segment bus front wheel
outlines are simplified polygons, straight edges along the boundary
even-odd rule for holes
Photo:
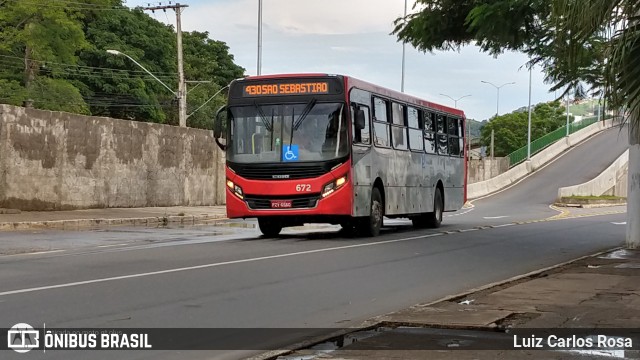
[[[283,227],[281,223],[276,220],[274,220],[267,218],[259,218],[258,221],[259,228],[263,235],[267,237],[275,237],[279,235]]]

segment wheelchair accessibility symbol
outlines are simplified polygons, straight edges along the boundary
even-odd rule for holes
[[[282,151],[282,160],[286,162],[298,161],[298,145],[284,145]]]

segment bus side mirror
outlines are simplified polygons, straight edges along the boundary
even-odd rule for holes
[[[224,123],[226,121],[227,107],[223,106],[218,109],[215,117],[213,129],[215,142],[219,146],[222,151],[226,150],[226,144],[220,143],[219,139],[223,137]]]
[[[214,129],[214,137],[216,138],[220,138],[222,137],[223,127],[223,121],[225,120],[226,116],[224,116],[224,115],[226,111],[226,106],[221,106],[218,110],[215,117],[213,131]]]
[[[366,122],[364,110],[360,109],[359,108],[356,112],[355,121],[355,126],[356,130],[363,130],[365,127],[365,122]]]

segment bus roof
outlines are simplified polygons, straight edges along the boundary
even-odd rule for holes
[[[440,104],[432,102],[413,96],[364,81],[347,75],[320,73],[292,73],[290,74],[274,74],[255,76],[249,76],[242,79],[245,80],[276,79],[288,78],[317,77],[343,77],[345,81],[345,86],[347,91],[352,87],[358,88],[382,95],[383,96],[419,106],[425,107],[444,112],[460,116],[465,118],[465,114],[462,110],[453,108]]]

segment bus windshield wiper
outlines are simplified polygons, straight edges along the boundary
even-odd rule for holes
[[[297,130],[303,121],[310,112],[315,105],[317,101],[316,99],[313,99],[308,102],[300,116],[295,123],[292,130]]]
[[[294,126],[295,112],[295,108],[292,108],[292,121],[290,135],[289,148],[291,148],[294,131]]]
[[[273,121],[270,122],[267,118],[267,117],[264,113],[261,107],[258,106],[257,102],[254,102],[254,106],[256,109],[258,114],[266,129],[267,130],[271,132],[272,131],[272,127]]]

